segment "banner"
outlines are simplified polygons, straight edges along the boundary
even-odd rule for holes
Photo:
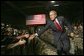
[[[26,18],[26,25],[37,25],[42,24],[46,24],[46,18],[45,14],[38,14],[36,15],[31,15]]]

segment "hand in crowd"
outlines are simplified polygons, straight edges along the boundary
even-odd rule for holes
[[[28,38],[29,36],[29,34],[25,34],[25,35],[18,36],[16,37],[17,39]]]
[[[35,34],[29,35],[30,34],[26,34],[21,36],[16,37],[17,39],[28,38],[30,40],[32,40],[35,36]]]
[[[32,40],[35,36],[35,34],[31,34],[33,35],[30,35],[29,40]]]
[[[29,38],[29,34],[25,34],[24,36],[25,38]]]
[[[27,43],[26,42],[26,40],[22,39],[21,39],[17,42],[19,46],[20,45]]]
[[[21,39],[17,42],[12,44],[9,44],[7,47],[8,49],[16,47],[16,46],[25,44],[27,42],[23,39]]]

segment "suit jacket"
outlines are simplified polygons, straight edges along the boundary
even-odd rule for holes
[[[49,19],[46,19],[46,21],[47,21],[45,26],[42,30],[37,32],[38,36],[39,36],[49,28],[51,28],[53,32],[54,35],[56,35],[56,34],[60,36],[60,35],[62,32],[57,29],[53,21]],[[62,16],[58,16],[57,18],[59,22],[59,23],[61,26],[64,32],[65,32],[65,27],[63,26],[67,26],[69,28],[69,32],[73,31],[72,30],[72,26],[71,28],[70,22],[69,24],[66,19]]]

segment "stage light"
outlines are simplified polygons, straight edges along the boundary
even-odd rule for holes
[[[55,3],[55,1],[51,1],[51,3]]]

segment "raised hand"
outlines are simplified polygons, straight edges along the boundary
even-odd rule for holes
[[[29,40],[32,40],[35,36],[35,34],[31,34],[33,35],[30,35]]]
[[[25,34],[24,37],[27,38],[29,37],[29,34]]]
[[[26,43],[27,42],[23,39],[21,39],[18,41],[18,45],[21,45]]]
[[[28,38],[29,36],[29,34],[25,34],[25,35],[18,36],[16,37],[17,39]]]
[[[9,44],[7,47],[8,49],[13,48],[19,45],[25,44],[26,42],[24,39],[20,39],[17,43]]]

